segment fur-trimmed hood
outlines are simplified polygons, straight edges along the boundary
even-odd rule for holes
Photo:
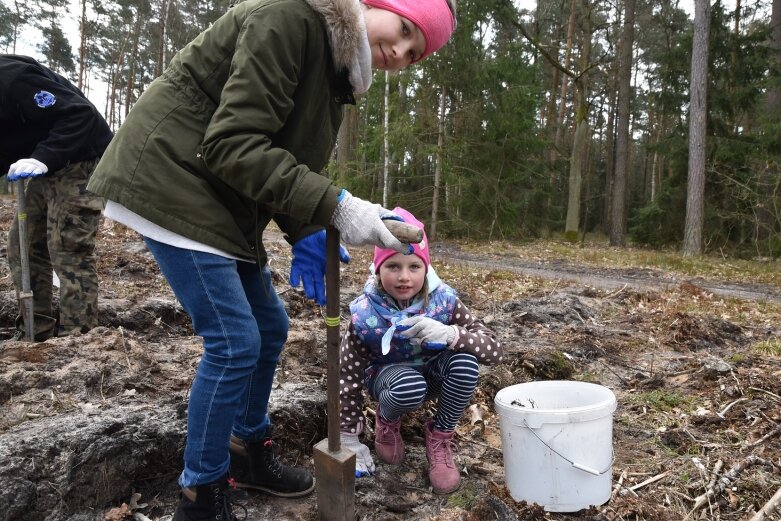
[[[309,5],[324,17],[328,27],[334,61],[337,69],[351,66],[362,44],[362,40],[366,38],[366,30],[362,8],[359,0],[305,0]]]
[[[362,5],[359,0],[305,0],[313,9],[324,17],[328,30],[334,63],[338,71],[347,68],[350,72],[350,81],[356,94],[361,94],[367,90],[371,81],[371,58]]]

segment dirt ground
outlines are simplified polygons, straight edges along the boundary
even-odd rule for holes
[[[462,300],[501,336],[506,354],[503,365],[481,368],[480,386],[456,433],[463,480],[461,489],[448,497],[432,494],[427,481],[422,424],[432,412],[431,404],[404,420],[402,430],[409,450],[405,463],[396,467],[379,464],[376,476],[357,480],[356,507],[360,520],[656,520],[691,519],[750,520],[781,487],[781,359],[764,348],[781,345],[779,287],[741,287],[724,281],[686,281],[658,283],[664,276],[650,272],[585,269],[552,258],[548,274],[527,271],[534,268],[521,260],[470,254],[464,245],[437,244],[432,261],[441,277],[460,292]],[[0,521],[170,520],[176,502],[189,384],[201,353],[201,343],[137,234],[106,220],[98,242],[101,291],[100,327],[82,336],[56,339],[32,345],[6,340],[0,344]],[[493,402],[496,392],[512,384],[543,380],[576,380],[602,384],[614,392],[618,402],[613,421],[612,497],[606,504],[569,514],[545,512],[541,506],[513,500],[506,489],[499,421]],[[325,329],[322,310],[288,286],[289,248],[273,230],[267,241],[278,290],[288,309],[292,326],[272,395],[273,420],[280,453],[285,460],[313,469],[312,446],[325,437]],[[246,499],[247,520],[317,520],[316,496],[291,501],[251,493]],[[348,316],[347,307],[366,279],[370,251],[352,248],[353,262],[343,269],[341,289],[342,325]],[[0,263],[0,338],[9,338],[17,306],[3,251]],[[4,247],[14,208],[13,201],[3,198],[0,202],[0,242]],[[575,271],[586,274],[586,280],[566,275]],[[781,513],[771,513],[762,519],[781,519]]]

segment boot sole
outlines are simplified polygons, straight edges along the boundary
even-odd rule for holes
[[[274,496],[286,498],[296,498],[306,496],[312,493],[316,487],[314,481],[311,487],[303,491],[287,492],[281,492],[266,487],[244,483],[236,482],[236,487],[243,489],[248,489],[260,491]]]
[[[462,482],[458,482],[460,483],[454,488],[450,490],[438,490],[432,487],[432,492],[438,495],[446,495],[451,494],[459,490],[461,486]]]
[[[398,461],[391,461],[384,459],[378,455],[377,454],[377,459],[382,462],[386,464],[393,465],[398,465],[404,462],[405,458],[404,454]]]

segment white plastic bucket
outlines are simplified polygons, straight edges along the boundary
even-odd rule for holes
[[[500,390],[495,397],[495,405],[499,416],[502,439],[506,484],[514,500],[540,504],[549,512],[574,512],[591,506],[604,504],[611,496],[613,452],[612,445],[612,416],[618,403],[611,389],[596,384],[573,381],[541,381],[513,385]]]

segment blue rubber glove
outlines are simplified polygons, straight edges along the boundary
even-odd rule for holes
[[[32,158],[25,158],[27,159],[22,159],[12,164],[9,169],[7,178],[9,182],[14,182],[29,177],[36,177],[44,175],[48,171],[48,167],[44,163]]]
[[[305,237],[296,242],[292,248],[293,255],[289,277],[289,281],[292,287],[297,287],[302,282],[307,299],[313,299],[320,305],[326,305],[324,277],[326,270],[326,231],[322,230]],[[346,249],[340,245],[340,261],[347,264],[350,260],[350,256]]]

